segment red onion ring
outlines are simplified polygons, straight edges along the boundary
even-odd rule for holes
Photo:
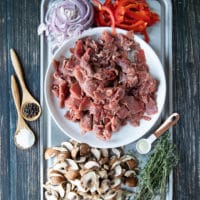
[[[53,49],[54,50],[60,46],[64,41],[65,40],[72,36],[80,34],[83,31],[87,29],[92,26],[93,23],[94,13],[93,7],[89,0],[57,0],[51,4],[46,14],[45,19],[45,23],[41,23],[41,24],[38,28],[38,35],[45,31],[45,34],[52,43]]]

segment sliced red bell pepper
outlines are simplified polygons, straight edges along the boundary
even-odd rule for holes
[[[159,21],[159,18],[157,14],[151,11],[148,5],[145,0],[114,0],[116,1],[109,0],[105,0],[105,3],[101,3],[97,0],[93,0],[94,4],[98,7],[98,11],[96,12],[95,13],[95,23],[99,26],[111,26],[114,34],[115,26],[121,28],[128,30],[132,30],[139,33],[143,34],[146,41],[150,41],[146,30],[147,27],[152,25],[158,21]]]

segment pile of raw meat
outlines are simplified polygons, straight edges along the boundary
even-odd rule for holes
[[[94,132],[98,138],[105,140],[109,140],[114,132],[118,131],[120,127],[129,122],[134,126],[139,126],[141,119],[150,120],[149,115],[157,113],[156,94],[158,83],[150,74],[146,61],[144,53],[139,44],[134,41],[132,33],[126,35],[118,34],[113,35],[105,31],[97,40],[93,40],[90,36],[77,40],[75,46],[71,50],[71,56],[68,58],[62,58],[59,62],[54,60],[55,71],[52,91],[59,100],[60,106],[67,109],[65,116],[68,119],[76,122],[80,122],[80,126],[83,134],[89,131]]]

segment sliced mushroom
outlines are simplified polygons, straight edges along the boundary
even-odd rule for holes
[[[104,195],[104,200],[116,200],[117,192],[113,190],[111,190]]]
[[[64,151],[66,152],[60,152],[57,156],[57,161],[65,161],[63,160],[67,159],[71,157],[71,153],[68,151]]]
[[[138,165],[136,160],[135,159],[131,159],[127,161],[127,164],[130,170],[133,169],[135,169],[137,166]]]
[[[58,185],[66,182],[66,180],[64,176],[53,176],[49,177],[49,179],[52,185]]]
[[[99,194],[103,194],[107,192],[110,188],[110,180],[106,179],[102,180],[100,187],[98,191]]]
[[[112,169],[113,169],[117,166],[121,164],[121,161],[119,160],[115,160],[112,164],[111,166],[110,164],[111,168]]]
[[[79,152],[79,147],[74,147],[71,152],[71,157],[76,160]]]
[[[45,160],[46,160],[55,156],[59,154],[61,152],[52,148],[47,148],[45,152]]]
[[[66,148],[62,147],[53,147],[52,149],[56,150],[60,152],[64,152],[68,151]]]
[[[136,159],[132,156],[128,155],[124,155],[120,158],[121,162],[125,162],[132,159],[134,160]]]
[[[120,150],[116,148],[112,148],[112,152],[115,154],[113,155],[117,155],[115,156],[119,159],[121,155],[121,151]]]
[[[108,149],[101,149],[101,155],[104,157],[109,157],[109,154]]]
[[[55,176],[63,176],[63,173],[59,171],[52,168],[51,167],[48,171],[48,177]]]
[[[107,179],[108,178],[108,174],[107,170],[103,169],[102,169],[97,172],[100,178],[103,179]]]
[[[74,160],[70,159],[66,159],[66,161],[68,164],[68,170],[79,170],[79,168],[77,164]]]
[[[76,163],[80,164],[78,163],[84,163],[85,162],[87,158],[85,157],[80,157],[77,161],[76,159]]]
[[[82,180],[76,179],[74,180],[69,180],[69,182],[73,185],[71,186],[76,186],[78,191],[86,193],[87,191],[88,193],[89,188],[87,188],[87,190],[82,186],[81,181]],[[72,189],[73,191],[73,188]]]
[[[100,167],[99,163],[98,163],[95,161],[88,161],[84,166],[85,169],[96,169]]]
[[[109,164],[111,167],[113,164],[114,163],[119,160],[118,159],[116,156],[112,156],[110,159]]]
[[[90,146],[88,144],[84,143],[83,143],[81,144],[80,145],[80,156],[85,156],[89,154],[90,152]]]
[[[121,184],[121,179],[119,178],[117,178],[113,180],[110,185],[112,189],[116,189],[120,188]]]
[[[59,196],[63,198],[65,195],[65,183],[57,185],[52,185],[49,183],[44,186],[47,190],[52,191],[50,190],[56,191],[59,195]]]
[[[95,172],[91,171],[87,173],[82,176],[81,180],[81,184],[83,188],[87,191],[89,190],[93,193],[94,192],[98,189],[99,185],[99,180]]]
[[[80,198],[78,194],[74,192],[69,192],[67,195],[67,199],[70,200],[80,200]]]
[[[53,167],[53,169],[58,171],[64,174],[66,170],[69,166],[69,165],[65,160],[64,162],[58,163],[56,163]]]
[[[80,175],[79,171],[77,170],[70,170],[66,171],[67,172],[63,175],[69,180],[73,180],[79,177]]]
[[[65,142],[61,143],[62,146],[66,148],[71,152],[73,148],[73,145],[69,142]]]
[[[126,177],[135,177],[136,176],[136,172],[133,170],[129,170],[125,172],[124,175]]]
[[[67,194],[71,191],[71,187],[72,187],[71,183],[67,183],[66,186],[66,194]]]
[[[129,187],[136,187],[137,185],[137,178],[135,177],[126,177],[125,180],[125,185]]]
[[[116,178],[121,177],[123,173],[122,168],[120,165],[118,165],[113,169],[114,170],[110,172],[113,172],[112,176]]]
[[[74,146],[72,147],[76,147],[80,144],[78,142],[72,139],[69,140],[69,142]]]
[[[94,157],[95,157],[97,161],[99,161],[101,157],[101,151],[96,148],[91,148],[91,152]]]
[[[109,170],[109,165],[104,164],[103,167],[105,170]]]
[[[100,165],[108,164],[109,160],[109,158],[108,157],[104,157],[99,160]]]
[[[59,195],[56,191],[52,190],[48,191],[47,192],[46,190],[45,195],[46,200],[59,200]]]

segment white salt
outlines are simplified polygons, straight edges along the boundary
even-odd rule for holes
[[[15,138],[16,142],[19,146],[23,148],[27,148],[31,147],[34,143],[35,142],[35,138],[33,134],[30,130],[23,128],[25,129],[21,129],[16,135]]]

